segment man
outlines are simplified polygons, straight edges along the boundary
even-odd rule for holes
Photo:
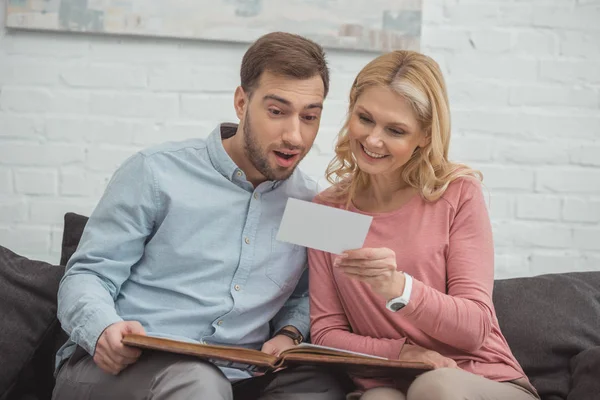
[[[254,377],[244,370],[221,368],[199,359],[158,352],[145,352],[123,345],[120,340],[128,333],[152,334],[213,344],[242,346],[276,354],[301,342],[308,333],[309,323],[305,248],[277,241],[275,237],[288,197],[310,200],[316,193],[316,183],[295,168],[312,146],[319,127],[321,112],[329,84],[328,69],[321,46],[294,34],[271,33],[257,40],[246,52],[241,65],[241,86],[235,90],[234,105],[240,124],[220,124],[206,140],[197,139],[160,145],[132,156],[117,170],[88,222],[76,253],[70,260],[59,290],[58,317],[71,340],[57,354],[58,373],[54,399],[230,399],[234,398],[289,399],[333,399],[344,398],[334,379],[322,371],[307,367],[285,370],[273,375]]]

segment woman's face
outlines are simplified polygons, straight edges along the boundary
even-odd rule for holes
[[[404,165],[408,162],[416,148],[427,144],[427,138],[422,131],[419,123],[409,103],[401,96],[386,87],[375,86],[367,89],[359,96],[353,109],[348,127],[348,136],[350,140],[350,147],[356,159],[360,170],[370,175],[388,175],[398,177]]]

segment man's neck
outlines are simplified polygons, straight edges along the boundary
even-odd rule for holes
[[[266,181],[266,179],[252,164],[248,159],[244,151],[243,134],[241,126],[239,124],[234,135],[230,136],[225,136],[221,133],[221,138],[224,150],[238,167],[243,171],[246,176],[246,178],[255,188],[262,183]]]

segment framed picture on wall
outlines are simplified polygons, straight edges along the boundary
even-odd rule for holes
[[[6,24],[8,28],[23,29],[97,33],[244,42],[251,42],[267,32],[282,31],[297,33],[314,40],[326,47],[382,52],[397,49],[419,50],[421,31],[422,0],[171,0],[167,1],[155,0],[7,0]]]

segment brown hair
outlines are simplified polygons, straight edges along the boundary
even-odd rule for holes
[[[324,97],[326,97],[329,89],[329,72],[323,48],[316,43],[299,35],[282,32],[272,32],[261,37],[252,44],[243,57],[240,74],[242,88],[250,95],[255,88],[263,72],[268,71],[276,75],[301,79],[306,79],[320,75],[324,85]]]

